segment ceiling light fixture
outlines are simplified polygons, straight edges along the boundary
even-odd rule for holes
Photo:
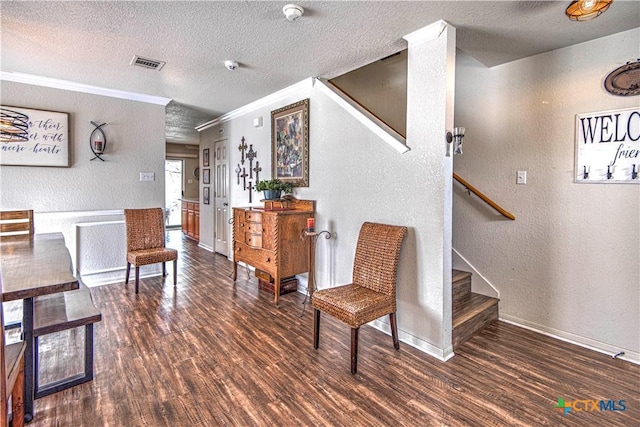
[[[304,12],[304,10],[302,7],[295,4],[288,4],[283,7],[283,12],[287,20],[292,21],[292,22],[296,20],[302,16]]]
[[[588,21],[597,17],[606,11],[614,0],[578,0],[572,2],[567,8],[565,13],[569,19],[576,21]]]
[[[227,60],[223,62],[225,63],[224,64],[227,69],[233,71],[237,69],[239,65],[238,62],[231,60]]]

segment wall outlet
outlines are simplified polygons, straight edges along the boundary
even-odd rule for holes
[[[516,183],[519,184],[523,185],[526,184],[527,172],[525,171],[517,171],[517,176]]]
[[[155,181],[155,173],[151,172],[140,172],[140,177],[139,179],[141,182],[146,181]]]

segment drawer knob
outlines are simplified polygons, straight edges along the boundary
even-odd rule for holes
[[[268,258],[270,257],[266,258],[266,262],[270,262],[270,258]]]

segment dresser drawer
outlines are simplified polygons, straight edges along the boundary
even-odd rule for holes
[[[274,252],[249,246],[243,243],[236,241],[234,245],[234,262],[244,262],[269,273],[274,276],[276,267],[277,269],[277,264]]]
[[[258,222],[258,223],[262,222],[262,213],[248,210],[243,212],[245,212],[245,220],[249,222]]]
[[[245,236],[244,242],[245,244],[254,248],[262,248],[262,233],[245,232],[244,236]]]

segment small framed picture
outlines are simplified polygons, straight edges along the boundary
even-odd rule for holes
[[[203,187],[203,203],[207,205],[211,204],[210,203],[210,187]]]
[[[204,149],[203,152],[203,166],[206,167],[210,166],[210,150],[208,149]]]
[[[210,184],[210,169],[203,169],[203,184]]]

